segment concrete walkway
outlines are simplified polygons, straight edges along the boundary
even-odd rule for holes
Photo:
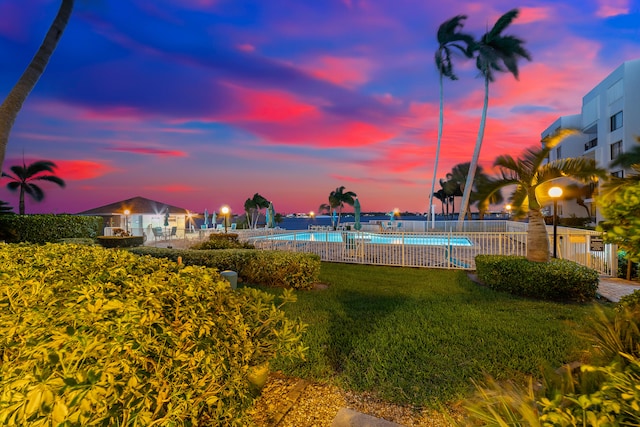
[[[629,281],[624,279],[602,276],[601,275],[598,290],[598,294],[609,301],[618,302],[621,297],[631,294],[636,290],[640,290],[640,282],[634,281]]]

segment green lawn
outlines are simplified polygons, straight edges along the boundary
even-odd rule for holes
[[[322,263],[321,281],[330,285],[328,290],[297,292],[298,301],[284,308],[290,316],[300,318],[309,325],[304,339],[309,350],[306,362],[277,361],[273,368],[292,376],[335,383],[347,389],[376,392],[380,398],[394,402],[430,406],[464,397],[472,388],[471,379],[481,380],[485,372],[496,378],[522,380],[527,373],[538,377],[541,365],[558,366],[584,357],[589,344],[580,336],[593,312],[593,306],[533,301],[495,292],[477,285],[468,279],[465,272],[455,271]],[[276,295],[280,290],[260,288]]]

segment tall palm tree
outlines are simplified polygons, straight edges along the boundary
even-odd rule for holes
[[[45,70],[50,58],[58,43],[66,27],[73,10],[74,0],[62,0],[59,10],[44,39],[39,49],[26,69],[0,106],[0,169],[2,168],[8,143],[10,133],[16,118],[21,109],[24,102]]]
[[[248,225],[251,230],[257,228],[257,224],[262,210],[268,208],[269,204],[269,201],[258,193],[255,193],[252,198],[247,199],[244,204],[244,207]]]
[[[339,225],[341,217],[342,210],[345,204],[352,206],[354,205],[357,194],[351,191],[344,192],[346,186],[340,186],[330,193],[328,199],[329,203],[320,205],[319,209],[320,213],[325,211],[329,213],[334,209],[337,209],[338,215],[337,225]]]
[[[438,48],[435,54],[435,60],[436,66],[439,72],[439,117],[437,143],[434,165],[433,177],[432,177],[428,211],[431,212],[433,201],[437,171],[440,153],[444,121],[444,77],[454,81],[458,79],[453,70],[452,54],[454,49],[459,51],[468,58],[473,57],[473,49],[474,39],[471,35],[460,32],[467,17],[466,15],[458,15],[441,24],[437,32]]]
[[[553,181],[559,178],[563,178],[585,183],[596,181],[607,176],[606,171],[596,166],[594,159],[580,158],[565,158],[545,163],[547,157],[553,148],[559,144],[564,138],[577,132],[569,130],[562,130],[551,137],[544,140],[542,148],[527,149],[521,158],[515,159],[509,155],[502,155],[495,160],[494,165],[499,168],[500,176],[485,185],[483,193],[484,198],[490,197],[495,193],[506,187],[516,187],[510,197],[514,212],[514,216],[521,216],[526,213],[528,217],[527,246],[527,257],[530,261],[545,262],[549,260],[549,241],[543,216],[541,210],[544,202],[548,200],[547,191]]]
[[[467,181],[461,203],[459,219],[459,226],[461,228],[469,205],[472,184],[478,164],[485,129],[489,95],[489,83],[495,81],[494,71],[509,72],[518,80],[518,61],[521,57],[531,61],[530,53],[523,47],[524,41],[514,36],[501,34],[519,14],[518,9],[513,9],[500,17],[491,30],[485,33],[479,41],[474,44],[474,49],[476,53],[476,66],[484,79],[484,96],[483,107],[479,129]]]
[[[25,194],[29,195],[37,202],[44,200],[44,193],[42,189],[32,181],[47,181],[55,183],[61,187],[65,187],[65,182],[60,178],[54,175],[45,174],[45,172],[54,173],[55,163],[48,161],[37,161],[27,166],[24,164],[21,166],[13,166],[9,169],[13,172],[13,176],[2,172],[2,177],[8,177],[11,181],[7,184],[7,188],[12,191],[19,190],[19,214],[25,215]]]

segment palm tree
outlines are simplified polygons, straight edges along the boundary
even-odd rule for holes
[[[490,205],[497,205],[502,203],[504,199],[501,192],[494,192],[486,197],[482,196],[487,192],[484,189],[492,182],[489,176],[484,173],[479,165],[474,182],[475,189],[471,199],[471,204],[476,203],[478,208],[479,215],[479,219],[483,221],[485,213],[488,211]]]
[[[257,228],[257,224],[262,210],[268,208],[269,204],[269,201],[258,193],[255,193],[252,198],[247,199],[244,204],[248,227],[251,229]]]
[[[354,205],[357,194],[351,191],[344,192],[346,186],[340,186],[330,193],[328,200],[330,202],[327,204],[321,204],[319,208],[319,212],[326,212],[330,213],[334,209],[338,209],[338,220],[336,226],[339,225],[341,217],[342,210],[345,204],[352,206]]]
[[[541,209],[547,197],[547,191],[553,181],[559,178],[566,178],[585,183],[596,181],[600,178],[606,178],[606,171],[596,166],[594,159],[580,158],[565,158],[545,163],[550,151],[566,137],[577,132],[565,129],[544,140],[542,148],[536,149],[527,149],[522,158],[516,159],[509,155],[499,156],[493,164],[500,169],[500,177],[493,179],[483,187],[484,198],[488,198],[503,188],[515,186],[515,190],[510,197],[515,217],[528,214],[527,247],[527,260],[539,262],[545,262],[549,260],[549,241],[544,220]]]
[[[485,129],[489,95],[489,83],[495,81],[494,71],[509,72],[518,80],[518,61],[521,57],[531,61],[530,53],[523,47],[524,41],[516,37],[508,35],[502,35],[502,33],[518,15],[518,9],[513,9],[500,17],[491,30],[484,34],[480,40],[474,44],[474,49],[477,54],[476,59],[476,66],[484,78],[484,96],[483,107],[479,129],[467,181],[461,203],[460,212],[466,212],[469,205],[472,184],[478,164]],[[459,214],[459,227],[463,226],[464,214]]]
[[[435,187],[441,144],[444,121],[444,76],[451,80],[457,80],[457,76],[453,73],[452,52],[453,49],[457,49],[468,58],[473,57],[473,47],[474,40],[472,36],[459,31],[464,25],[463,21],[467,19],[467,15],[458,15],[441,24],[437,32],[438,48],[435,54],[435,61],[439,74],[439,119],[436,151],[435,155],[434,168],[429,201],[428,211],[431,212]]]
[[[37,161],[27,166],[24,164],[21,166],[13,166],[9,169],[13,172],[13,176],[2,172],[2,177],[7,177],[12,180],[7,184],[7,188],[12,191],[19,190],[19,214],[25,215],[25,193],[29,195],[37,202],[44,200],[44,193],[42,189],[32,181],[47,181],[55,183],[61,187],[65,187],[65,182],[60,178],[54,175],[42,174],[48,172],[54,173],[55,163],[48,161]]]
[[[45,70],[50,58],[58,43],[65,29],[73,10],[74,0],[62,0],[59,10],[42,43],[39,49],[26,69],[0,106],[0,169],[2,168],[8,143],[10,133],[16,118],[21,109],[24,102]]]
[[[442,190],[442,188],[435,192],[432,196],[441,201],[441,205],[442,215],[444,218],[445,214],[445,201],[447,204],[447,215],[448,213],[448,198],[445,193],[443,188]]]

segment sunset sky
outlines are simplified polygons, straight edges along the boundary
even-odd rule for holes
[[[490,87],[489,117],[480,162],[488,170],[498,154],[514,154],[539,143],[540,133],[559,116],[580,113],[582,97],[623,61],[640,58],[640,0],[505,1],[352,0],[77,0],[75,11],[45,73],[23,107],[12,132],[3,170],[24,161],[53,160],[59,167],[56,173],[68,183],[65,189],[44,182],[45,200],[39,204],[27,198],[27,213],[74,213],[138,195],[200,212],[228,204],[235,213],[242,212],[244,201],[256,192],[271,200],[279,213],[316,211],[332,189],[342,185],[358,194],[363,211],[426,211],[433,169],[438,119],[438,75],[434,63],[437,27],[458,13],[469,15],[464,29],[479,38],[503,13],[517,6],[522,13],[505,32],[524,39],[533,61],[520,63],[520,79],[501,73]],[[0,99],[4,99],[36,51],[59,7],[60,0],[0,0]],[[445,129],[438,177],[471,158],[482,107],[483,85],[473,61],[458,60],[455,64],[460,81],[445,83]],[[3,179],[0,199],[11,203],[17,213],[17,194],[9,192]]]

